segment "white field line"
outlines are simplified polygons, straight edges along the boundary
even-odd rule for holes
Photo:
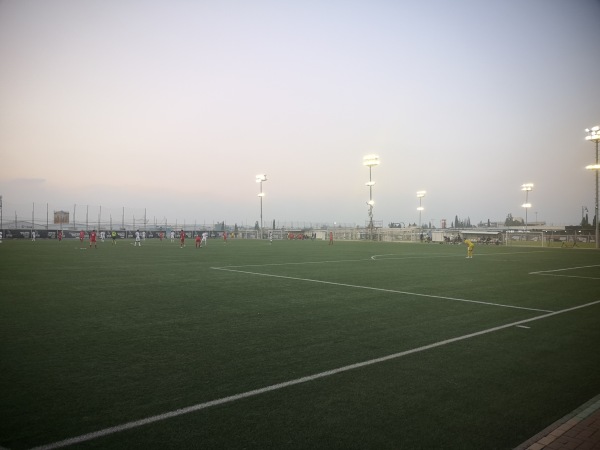
[[[566,268],[558,269],[543,271],[530,272],[529,275],[542,275],[547,276],[566,277],[573,278],[596,279],[600,279],[600,278],[596,277],[581,276],[573,275],[569,275],[557,274],[553,272],[560,272],[588,268],[596,267],[600,267],[600,265],[591,265],[589,266],[585,266]]]
[[[523,307],[518,306],[495,303],[457,298],[442,296],[428,294],[424,294],[404,291],[380,288],[342,283],[327,281],[295,277],[254,272],[249,271],[237,270],[221,267],[213,267],[210,269],[249,274],[257,276],[271,277],[301,281],[339,286],[383,292],[393,293],[412,296],[439,299],[470,303],[507,308],[543,312],[553,312],[549,310]]]
[[[123,424],[49,444],[37,447],[31,450],[49,450],[77,444],[160,421],[206,409],[210,407],[224,404],[274,391],[296,385],[335,375],[341,373],[396,359],[413,354],[429,350],[450,344],[539,320],[599,304],[600,300],[589,303],[514,322],[442,341],[389,355],[341,367],[276,384],[234,395],[206,402]]]
[[[381,255],[374,255],[369,259],[376,260],[385,260],[408,259],[426,259],[433,258],[454,258],[458,255],[438,254],[420,255],[412,254],[414,255],[391,254],[383,254]],[[545,251],[532,251],[528,252],[509,252],[487,253],[476,253],[476,257],[503,255],[529,254],[534,253],[545,253]],[[465,255],[459,255],[462,257]]]
[[[300,262],[273,263],[261,264],[233,265],[215,269],[225,269],[234,268],[257,267],[282,266],[293,265],[302,265],[319,264],[336,263],[357,262],[373,260],[387,260],[410,259],[448,258],[461,258],[465,255],[431,254],[424,255],[416,254],[411,254],[407,255],[403,254],[383,254],[379,255],[374,255],[368,258],[359,259],[341,260],[312,261]],[[545,253],[542,251],[532,251],[530,252],[507,252],[483,254],[477,254],[477,256],[515,255],[518,254]]]

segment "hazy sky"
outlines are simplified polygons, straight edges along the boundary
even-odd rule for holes
[[[316,221],[364,224],[367,218],[368,169],[361,164],[364,154],[378,153],[382,164],[373,170],[374,219],[385,222],[418,222],[416,190],[425,190],[423,222],[470,217],[472,223],[524,215],[522,183],[534,182],[529,217],[557,224],[578,224],[583,206],[588,207],[592,219],[595,194],[594,174],[584,168],[595,161],[594,146],[585,140],[584,128],[600,124],[600,1],[594,0],[269,1],[235,0],[207,1],[159,0],[0,0],[0,193],[3,197],[5,219],[19,209],[31,215],[31,203],[72,211],[74,204],[147,209],[147,216],[201,222],[253,223],[260,218],[255,174],[265,173],[264,221]]]

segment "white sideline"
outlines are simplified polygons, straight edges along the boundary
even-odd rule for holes
[[[592,302],[539,316],[503,325],[441,341],[431,344],[358,363],[353,364],[284,382],[199,404],[116,426],[49,444],[37,447],[31,450],[50,450],[80,443],[152,423],[198,411],[214,406],[233,402],[242,399],[258,395],[345,372],[428,350],[497,331],[580,309],[599,304],[600,300]]]
[[[456,301],[508,308],[541,312],[553,312],[550,310],[540,309],[524,307],[495,303],[473,300],[463,299],[429,294],[425,294],[403,291],[388,289],[342,283],[312,279],[262,273],[233,269],[226,267],[212,267],[210,269],[249,274],[259,276],[279,278],[333,285],[370,290],[422,297]]]

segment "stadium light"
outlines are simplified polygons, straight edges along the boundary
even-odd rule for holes
[[[419,227],[422,231],[422,225],[421,218],[422,212],[424,209],[422,206],[422,198],[425,197],[426,193],[427,192],[423,190],[421,191],[417,191],[417,197],[419,200],[419,206],[417,209],[419,212]]]
[[[262,189],[262,183],[266,181],[267,181],[267,176],[264,174],[258,174],[260,175],[256,175],[256,182],[260,184],[260,191],[258,195],[260,199],[260,233],[261,237],[260,237],[262,240],[263,230],[263,198],[265,194],[264,193]]]
[[[600,220],[599,213],[599,177],[600,167],[598,149],[600,138],[600,126],[595,126],[590,129],[585,130],[588,134],[585,139],[591,142],[595,142],[596,156],[595,164],[586,166],[586,169],[595,171],[595,248],[599,250],[600,246],[599,224]]]
[[[363,157],[363,165],[369,167],[369,182],[365,183],[369,188],[369,202],[367,202],[368,207],[369,223],[369,229],[370,235],[372,238],[373,230],[373,208],[374,202],[372,198],[372,190],[375,183],[372,179],[372,167],[380,164],[379,156],[372,154],[370,154]]]
[[[527,231],[528,223],[528,210],[532,205],[528,201],[528,194],[533,188],[533,183],[526,183],[521,186],[521,190],[525,191],[526,193],[526,200],[524,204],[521,206],[525,208],[526,217],[525,220],[525,231]]]

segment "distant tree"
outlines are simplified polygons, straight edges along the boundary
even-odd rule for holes
[[[583,218],[582,216],[581,226],[583,227],[585,227],[589,226],[589,220],[587,212],[586,214]]]
[[[505,221],[505,226],[517,226],[524,225],[524,221],[522,220],[518,220],[514,218],[513,217],[511,213],[509,213]]]

